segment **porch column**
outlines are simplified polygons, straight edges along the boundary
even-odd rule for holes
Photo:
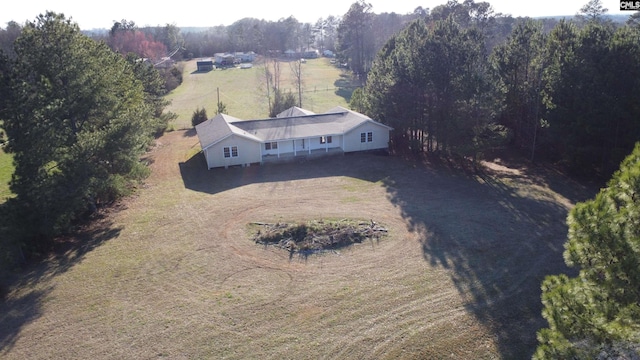
[[[280,147],[279,142],[275,142],[278,144],[277,147],[277,155],[279,159],[280,157]]]
[[[308,145],[307,143],[308,149],[308,153],[310,156],[311,152],[311,139],[309,138],[307,139]]]
[[[296,141],[295,139],[291,141],[293,141],[294,156],[297,156],[296,146],[295,141]]]

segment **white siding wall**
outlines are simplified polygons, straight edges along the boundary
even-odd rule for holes
[[[366,122],[344,135],[344,146],[343,150],[346,152],[361,151],[380,149],[387,149],[389,140],[389,129],[383,126],[370,122]],[[372,141],[368,142],[366,138],[365,142],[361,142],[361,133],[365,133],[365,138],[369,132],[372,132]]]
[[[342,148],[342,135],[332,135],[332,139],[331,143],[321,143],[321,137],[317,136],[304,139],[304,148],[302,147],[303,143],[303,139],[295,139],[295,148],[297,152],[302,154],[309,151],[309,147],[313,150],[323,149]],[[261,144],[261,151],[262,155],[276,156],[280,154],[294,153],[294,140],[285,140],[283,141],[278,141],[278,149],[274,149],[266,150],[264,144]]]
[[[206,149],[205,158],[206,156],[208,168],[224,167],[236,165],[241,165],[259,162],[261,162],[261,147],[263,144],[235,135],[233,135]],[[224,156],[224,147],[231,147],[236,145],[238,148],[238,156],[226,158]]]
[[[280,142],[280,143],[273,141],[275,142],[270,142],[271,144],[276,143],[277,143],[277,148],[271,148],[270,150],[266,150],[265,144],[264,143],[260,145],[262,150],[262,155],[277,155],[280,153],[284,153],[283,149],[282,148],[284,144]]]
[[[284,141],[280,141],[278,144],[279,149],[281,154],[286,153],[290,153],[294,151],[293,145],[293,141],[291,140],[286,140]]]

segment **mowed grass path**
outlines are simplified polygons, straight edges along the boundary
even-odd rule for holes
[[[171,103],[166,110],[176,113],[178,117],[173,124],[174,129],[186,129],[191,127],[191,118],[194,111],[199,108],[205,108],[209,117],[213,117],[217,108],[218,88],[221,100],[227,107],[227,114],[242,119],[259,119],[268,117],[268,107],[264,82],[264,66],[260,60],[256,62],[252,68],[246,69],[233,68],[225,69],[219,69],[208,72],[196,72],[196,59],[184,63],[183,78],[183,84],[166,96]],[[336,84],[342,84],[346,75],[342,70],[330,64],[328,58],[310,59],[302,65],[302,80],[303,96],[302,107],[315,112],[324,112],[336,106],[347,106],[347,100],[343,97],[336,95]],[[291,67],[293,63],[285,61],[280,61],[280,72],[281,76],[280,85],[285,92],[290,91],[298,97],[297,87]]]

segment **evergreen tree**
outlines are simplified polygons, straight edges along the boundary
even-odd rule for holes
[[[227,108],[226,104],[222,102],[218,102],[217,105],[216,115],[217,114],[222,114],[227,112]]]
[[[369,115],[394,127],[395,133],[394,145],[409,148],[416,152],[441,150],[466,155],[475,154],[482,141],[477,137],[481,134],[487,136],[487,125],[492,122],[495,98],[488,74],[488,64],[484,46],[484,36],[475,28],[463,29],[451,17],[428,26],[422,19],[417,19],[384,46],[375,61],[364,90],[364,103],[368,110]]]
[[[270,111],[269,117],[276,117],[280,113],[287,109],[288,109],[297,105],[297,101],[294,94],[290,92],[283,93],[279,88],[273,88],[273,104]]]
[[[623,162],[606,187],[592,200],[579,204],[571,211],[567,221],[569,230],[564,256],[567,264],[579,268],[579,274],[574,279],[565,275],[550,276],[543,282],[542,289],[543,315],[550,325],[538,333],[539,345],[535,355],[536,359],[551,359],[636,358],[640,352],[640,196],[640,143],[633,152]]]
[[[580,10],[576,16],[583,22],[601,22],[603,17],[608,11],[608,9],[604,7],[601,0],[591,0],[581,7]]]
[[[177,118],[177,114],[165,111],[165,107],[169,105],[169,101],[164,98],[167,92],[165,85],[165,81],[157,69],[150,64],[146,62],[139,61],[139,57],[129,53],[126,58],[132,67],[134,75],[143,85],[143,89],[145,97],[145,102],[152,107],[153,115],[148,125],[152,127],[156,136],[162,134],[170,121]]]
[[[10,186],[17,197],[11,201],[15,218],[16,235],[33,245],[67,230],[73,222],[102,204],[110,202],[130,192],[136,182],[149,172],[138,158],[147,148],[158,125],[157,117],[161,104],[149,100],[150,91],[136,74],[134,67],[121,56],[111,51],[106,44],[97,42],[83,35],[78,26],[60,14],[48,12],[25,26],[15,45],[16,57],[4,68],[1,93],[5,94],[0,115],[9,140],[7,148],[14,156],[15,170]]]
[[[202,109],[199,108],[195,110],[192,116],[191,122],[194,127],[199,124],[205,122],[208,118],[206,111],[207,110],[203,107]]]
[[[545,115],[549,125],[547,142],[549,153],[569,166],[573,171],[585,174],[596,172],[608,177],[640,137],[640,44],[636,41],[639,31],[628,26],[615,30],[604,24],[592,22],[578,32],[573,25],[561,21],[550,35],[548,47],[550,63],[545,72],[544,98],[546,109]]]
[[[496,47],[491,57],[493,66],[500,82],[494,85],[502,90],[505,102],[505,106],[499,117],[500,123],[510,129],[513,135],[512,139],[515,146],[523,149],[530,150],[532,160],[534,155],[538,133],[541,123],[540,119],[542,112],[542,74],[547,60],[544,51],[544,39],[541,22],[530,19],[526,19],[519,22],[513,30],[506,42]]]
[[[344,16],[338,28],[338,43],[337,48],[339,55],[342,59],[346,60],[350,68],[354,73],[364,75],[368,73],[375,54],[372,26],[372,6],[364,1],[360,0],[352,4],[349,10]]]

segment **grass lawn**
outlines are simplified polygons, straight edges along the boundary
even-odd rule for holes
[[[167,98],[172,104],[166,109],[179,115],[172,126],[176,129],[186,129],[191,127],[191,116],[197,108],[205,108],[209,117],[213,116],[217,107],[218,89],[220,93],[220,101],[227,105],[227,114],[242,119],[256,119],[268,117],[268,105],[261,76],[264,69],[259,60],[249,69],[230,68],[225,70],[220,69],[203,73],[196,72],[196,60],[192,60],[185,63],[183,74],[183,85],[168,94]],[[347,100],[340,95],[349,96],[350,92],[344,89],[346,74],[340,69],[330,64],[327,58],[311,59],[302,65],[303,93],[302,108],[316,112],[323,112],[337,106],[347,106]],[[297,89],[289,62],[280,62],[281,80],[281,89],[297,94]]]
[[[8,197],[13,196],[9,188],[9,182],[13,173],[12,157],[4,152],[0,146],[0,203],[4,202]]]
[[[546,324],[541,316],[540,285],[545,276],[565,271],[562,254],[566,233],[565,218],[574,203],[595,194],[551,170],[498,159],[486,162],[483,173],[466,173],[435,162],[369,154],[354,154],[294,163],[207,170],[193,130],[169,132],[160,138],[148,157],[152,171],[143,188],[72,237],[60,240],[49,262],[34,264],[11,278],[4,299],[0,299],[0,359],[166,358],[170,359],[327,358],[396,359],[400,358],[511,359],[530,358],[536,346],[536,331]],[[386,236],[336,251],[309,256],[293,255],[284,249],[254,243],[248,225],[254,223],[299,223],[324,220],[350,219],[360,222],[376,221],[388,229]],[[178,120],[188,129],[192,108],[215,103],[215,87],[247,81],[247,89],[253,89],[252,70],[227,70],[187,76],[183,85],[172,94],[175,112],[182,106],[187,117]],[[231,115],[250,118],[260,111],[240,90],[224,90]],[[325,80],[328,85],[341,78],[338,71]]]

